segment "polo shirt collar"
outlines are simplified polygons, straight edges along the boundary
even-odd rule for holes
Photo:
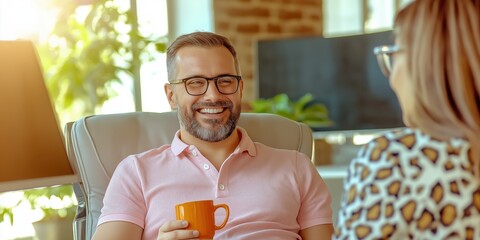
[[[248,135],[245,129],[242,128],[237,126],[236,131],[238,131],[240,139],[241,139],[238,146],[237,147],[234,151],[234,155],[235,154],[246,152],[252,157],[256,156],[256,150],[255,145],[251,138]],[[177,156],[187,149],[189,145],[185,143],[179,138],[180,130],[178,130],[175,135],[172,141],[171,146],[171,150],[173,154]]]

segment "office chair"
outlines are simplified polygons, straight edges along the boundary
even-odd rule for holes
[[[81,182],[74,184],[74,189],[78,202],[77,215],[74,222],[74,240],[80,240],[91,239],[96,228],[97,223],[103,204],[103,198],[108,184],[117,164],[123,159],[129,155],[142,152],[172,142],[175,132],[180,128],[176,112],[153,113],[143,112],[125,113],[89,116],[66,125],[65,133],[68,156],[73,169],[80,176]],[[246,129],[253,141],[263,143],[272,147],[297,150],[304,153],[313,160],[313,138],[311,129],[306,125],[277,115],[264,113],[242,113],[238,125]]]

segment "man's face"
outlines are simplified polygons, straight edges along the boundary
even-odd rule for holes
[[[241,99],[243,88],[243,81],[240,81],[239,90],[235,93],[230,95],[226,95],[219,93],[213,81],[209,81],[209,85],[205,94],[198,96],[192,96],[187,93],[184,84],[166,85],[166,91],[167,97],[172,108],[177,110],[181,127],[195,137],[205,141],[214,142],[220,141],[228,137],[234,130],[241,111]],[[176,60],[176,79],[182,79],[195,76],[200,77],[214,77],[226,74],[237,75],[233,57],[227,49],[223,47],[184,47],[177,52]]]

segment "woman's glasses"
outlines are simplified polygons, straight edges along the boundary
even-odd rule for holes
[[[394,45],[390,45],[388,46],[379,46],[374,48],[373,51],[376,56],[379,65],[381,70],[386,77],[389,77],[393,66],[393,54],[400,51],[401,50],[398,46]]]

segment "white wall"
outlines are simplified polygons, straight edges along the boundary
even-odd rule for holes
[[[212,0],[167,0],[168,16],[168,22],[169,32],[168,37],[169,41],[173,41],[177,37],[183,34],[189,33],[195,31],[214,31],[214,22]]]

